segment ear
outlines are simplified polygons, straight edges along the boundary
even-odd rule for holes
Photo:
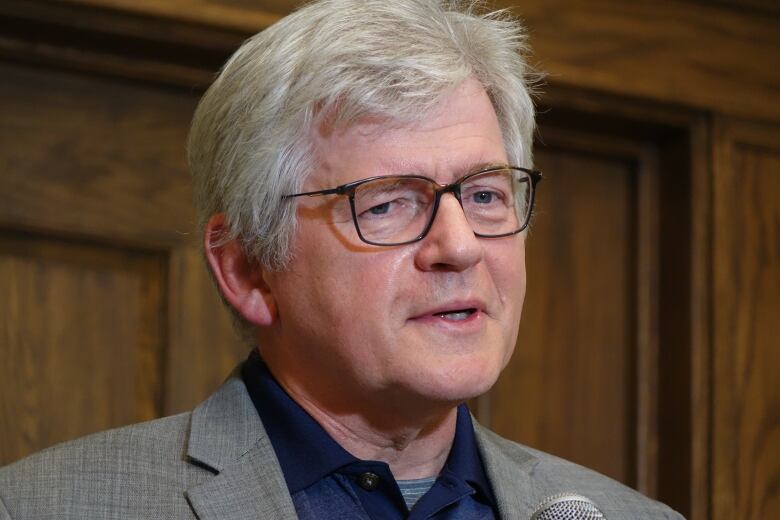
[[[263,270],[248,259],[243,247],[237,239],[226,241],[222,240],[228,231],[224,214],[214,214],[209,220],[206,226],[204,236],[204,247],[206,258],[222,295],[229,304],[250,323],[259,326],[268,326],[274,323],[277,317],[277,309],[275,299],[264,279]]]

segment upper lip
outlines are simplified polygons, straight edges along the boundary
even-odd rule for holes
[[[425,316],[461,311],[466,310],[485,311],[486,305],[482,300],[474,298],[465,299],[451,300],[447,302],[433,305],[418,313],[414,314],[413,319]]]

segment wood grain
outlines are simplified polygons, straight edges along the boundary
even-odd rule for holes
[[[199,248],[194,245],[174,250],[170,260],[170,332],[167,355],[165,414],[171,414],[189,410],[214,391],[236,365],[248,355],[252,345],[238,337],[233,327],[230,315],[218,296],[217,291],[206,270],[205,261]]]
[[[766,8],[758,1],[747,2],[747,8],[739,8],[738,2],[642,1],[598,0],[529,0],[521,2],[502,0],[492,4],[512,8],[528,25],[536,64],[548,74],[549,83],[685,104],[697,108],[762,119],[780,119],[780,35],[777,10]],[[40,61],[123,76],[201,88],[243,39],[267,26],[298,4],[294,1],[248,2],[240,0],[173,0],[166,2],[151,0],[6,0],[0,7],[0,43],[0,55],[28,60],[35,56]],[[22,31],[17,29],[22,21],[30,24]]]
[[[767,519],[780,517],[780,500],[777,484],[780,480],[780,383],[776,373],[780,363],[780,219],[780,127],[760,127],[721,121],[717,132],[714,195],[715,248],[714,281],[714,309],[713,438],[713,518],[717,520],[730,518]]]
[[[523,2],[497,2],[513,9],[530,27],[530,42],[540,68],[548,73],[550,82],[658,100],[682,103],[692,107],[761,118],[780,119],[780,36],[778,17],[747,10],[737,10],[709,3],[596,0],[544,0]]]
[[[0,190],[4,200],[0,207],[0,226],[104,239],[110,241],[165,247],[172,243],[183,242],[194,229],[189,178],[184,159],[184,145],[188,123],[195,104],[194,96],[178,91],[159,91],[148,88],[86,78],[74,74],[45,72],[27,67],[0,65],[0,110],[4,114],[0,121]]]
[[[690,124],[689,164],[685,166],[691,177],[691,191],[696,196],[690,196],[689,216],[690,220],[690,274],[687,278],[691,288],[689,325],[690,329],[691,370],[687,377],[691,395],[691,427],[690,448],[691,472],[687,483],[681,485],[690,498],[690,507],[687,512],[688,520],[703,520],[711,517],[710,476],[711,419],[712,415],[710,404],[711,395],[712,339],[712,255],[711,234],[712,194],[711,160],[712,150],[709,119],[699,114]]]
[[[0,326],[5,370],[24,369],[10,374],[0,392],[3,424],[19,424],[25,431],[4,427],[0,435],[8,451],[0,452],[0,464],[62,440],[192,407],[214,390],[245,352],[233,348],[235,337],[198,255],[188,173],[184,164],[184,142],[195,98],[189,93],[19,66],[1,65],[4,81],[0,85],[4,116],[0,122],[0,194],[0,229],[6,230],[2,236],[0,278],[4,294],[10,293]],[[53,392],[57,400],[47,403]]]
[[[141,14],[153,17],[159,17],[205,24],[217,24],[251,32],[255,32],[269,25],[293,10],[295,6],[301,3],[289,0],[265,0],[261,2],[249,0],[167,0],[163,1],[155,0],[58,0],[63,4],[71,4],[77,6],[92,6],[98,8],[115,10],[120,12]]]
[[[108,428],[153,418],[161,413],[161,360],[163,324],[151,316],[159,315],[165,304],[163,295],[148,288],[161,285],[161,257],[149,253],[125,251],[91,245],[3,233],[0,238],[0,323],[3,350],[0,368],[0,424],[0,464],[5,464],[23,455],[65,440]]]

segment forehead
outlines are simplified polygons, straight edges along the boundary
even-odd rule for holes
[[[375,117],[366,117],[343,129],[319,128],[313,137],[316,167],[305,184],[309,187],[320,189],[371,176],[416,173],[447,181],[486,164],[503,164],[507,161],[503,138],[494,108],[484,88],[475,80],[469,79],[462,83],[430,109],[422,113],[413,123],[402,124]]]

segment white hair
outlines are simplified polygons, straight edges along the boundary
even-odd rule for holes
[[[348,125],[364,115],[378,116],[401,123],[413,122],[468,77],[474,76],[489,94],[500,124],[510,162],[530,168],[534,110],[530,92],[533,75],[524,59],[525,39],[521,25],[505,11],[486,13],[479,2],[434,0],[323,0],[309,4],[247,40],[225,64],[219,76],[200,101],[193,120],[188,141],[188,162],[193,178],[200,230],[214,213],[225,213],[228,230],[224,240],[239,238],[249,258],[269,270],[283,269],[291,257],[290,239],[295,227],[295,204],[281,196],[299,191],[314,166],[310,130],[325,117],[334,125]]]

